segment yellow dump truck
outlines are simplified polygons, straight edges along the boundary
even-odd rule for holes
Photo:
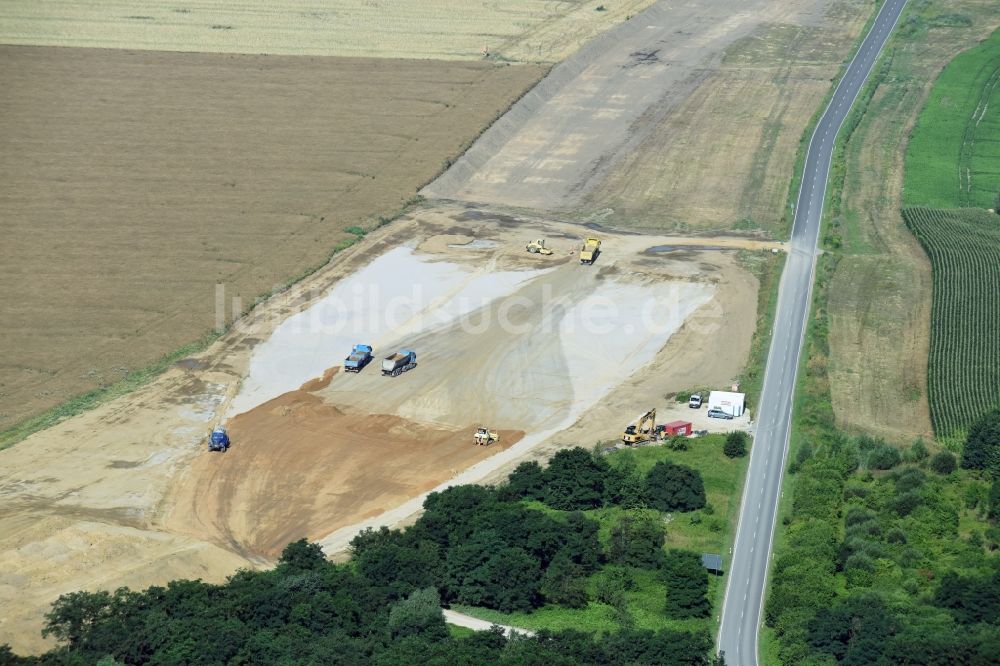
[[[596,259],[600,253],[601,242],[598,238],[587,238],[583,247],[580,252],[580,264],[592,264]]]

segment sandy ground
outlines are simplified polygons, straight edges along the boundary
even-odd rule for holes
[[[577,226],[456,205],[430,206],[374,233],[308,280],[262,306],[203,354],[187,359],[141,390],[42,432],[0,454],[0,562],[1,639],[21,651],[39,650],[41,615],[58,593],[84,588],[148,585],[178,576],[221,580],[240,566],[265,566],[288,540],[303,536],[341,545],[363,525],[408,519],[422,494],[443,484],[494,478],[523,458],[541,456],[559,446],[614,439],[636,411],[655,405],[667,411],[664,395],[699,384],[728,385],[744,364],[756,308],[756,284],[732,251],[708,248],[650,252],[650,248],[682,244],[684,239],[599,232],[605,249],[595,266],[580,266],[575,256],[582,234]],[[377,336],[379,357],[405,342],[418,350],[418,368],[397,378],[381,377],[373,364],[356,376],[333,371],[346,353],[335,321],[317,319],[320,345],[307,356],[311,378],[291,390],[268,382],[273,375],[253,360],[282,355],[282,346],[268,343],[292,317],[322,311],[339,287],[375,264],[372,285],[393,272],[378,269],[378,261],[413,258],[405,274],[412,285],[446,270],[448,287]],[[225,455],[205,452],[206,432],[228,414],[234,445]],[[501,445],[484,448],[472,444],[473,429],[481,423],[501,429]],[[557,251],[551,258],[526,254],[524,242],[542,235]],[[260,379],[280,394],[255,393],[254,380]],[[487,314],[496,319],[483,329],[476,327]],[[244,390],[254,397],[236,410]]]
[[[201,336],[264,293],[324,261],[350,225],[372,226],[374,215],[390,215],[544,71],[542,67],[486,63],[243,56],[0,46],[0,260],[5,268],[0,277],[6,315],[0,324],[0,430],[86,391],[112,383]]]
[[[776,174],[766,180],[770,189],[784,183],[780,199],[787,190],[787,178],[801,132],[843,58],[871,8],[862,2],[851,3],[847,29],[843,29],[842,3],[825,0],[797,0],[793,2],[710,0],[696,4],[661,2],[597,38],[561,64],[476,142],[456,165],[421,191],[429,197],[548,209],[582,209],[592,212],[620,204],[625,211],[613,221],[620,226],[641,213],[641,207],[670,201],[672,228],[686,217],[690,227],[729,228],[737,221],[728,206],[724,225],[716,219],[702,221],[700,211],[710,199],[726,201],[759,187],[763,171]],[[798,64],[804,85],[788,86],[789,69]],[[769,163],[771,148],[765,135],[780,141],[779,160]],[[610,177],[610,189],[589,201],[586,196]],[[773,196],[760,206],[771,216],[780,216],[781,200],[776,213]],[[777,36],[793,44],[774,53],[767,50]],[[714,72],[726,69],[725,80],[702,87]],[[700,89],[698,108],[685,108],[684,101]],[[726,64],[725,55],[733,48],[745,56]],[[721,193],[714,178],[723,180],[732,194]],[[783,24],[789,24],[794,39],[780,35]],[[719,96],[720,88],[732,84],[741,88]],[[815,25],[830,27],[830,34],[806,29]],[[746,40],[761,46],[748,55]],[[644,219],[645,227],[668,226]],[[663,216],[663,205],[650,216]],[[755,157],[762,142],[765,155]]]

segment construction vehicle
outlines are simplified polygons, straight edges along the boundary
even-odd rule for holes
[[[486,427],[479,427],[474,435],[476,444],[482,446],[486,446],[499,441],[499,435],[498,431],[492,430]]]
[[[622,436],[622,442],[627,445],[632,445],[644,443],[656,439],[657,435],[655,422],[656,416],[656,409],[652,409],[641,415],[626,427]]]
[[[547,247],[545,239],[537,239],[527,243],[526,248],[527,252],[531,253],[535,253],[548,256],[553,254],[553,250]]]
[[[394,354],[387,357],[382,361],[382,374],[385,376],[397,376],[416,367],[416,353],[411,350],[403,349]]]
[[[363,344],[355,344],[349,356],[344,360],[344,371],[349,372],[358,373],[373,359],[371,346]]]
[[[586,239],[585,243],[580,252],[580,264],[592,264],[596,260],[600,253],[601,240],[591,237]]]
[[[209,439],[208,450],[211,452],[224,452],[230,447],[230,440],[225,428],[221,426],[217,426],[212,432]]]

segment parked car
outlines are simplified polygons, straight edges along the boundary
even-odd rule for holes
[[[716,418],[721,419],[732,420],[733,416],[721,409],[717,408],[712,408],[707,413],[708,418]]]
[[[699,409],[702,405],[702,397],[698,394],[694,394],[690,396],[688,404],[689,408],[695,409]]]

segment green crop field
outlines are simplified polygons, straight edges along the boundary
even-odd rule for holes
[[[938,436],[948,436],[964,429],[977,417],[1000,402],[1000,345],[997,338],[1000,327],[1000,216],[980,210],[938,210],[923,208],[907,208],[902,212],[907,225],[921,243],[930,258],[933,276],[933,299],[931,319],[931,337],[928,364],[928,389],[933,426]]]
[[[957,56],[943,71],[936,82],[914,129],[907,149],[904,200],[905,205],[941,208],[964,207],[997,208],[1000,197],[1000,30],[979,45]]]

